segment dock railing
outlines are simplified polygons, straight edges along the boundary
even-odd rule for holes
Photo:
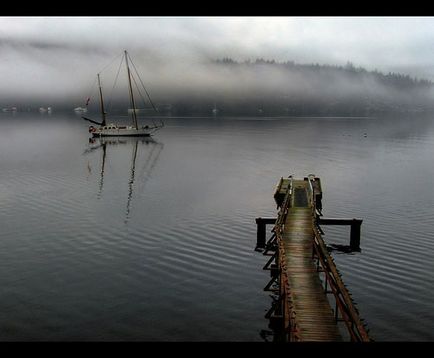
[[[311,175],[304,179],[309,181],[308,190],[308,197],[311,205],[313,234],[312,247],[312,260],[316,261],[317,273],[324,272],[325,277],[323,281],[325,294],[333,294],[335,302],[335,317],[336,323],[343,321],[348,331],[351,342],[367,342],[372,341],[355,305],[327,248],[320,231],[316,201],[317,197],[312,182],[316,178]],[[296,313],[293,309],[287,270],[285,266],[285,249],[283,243],[284,224],[290,206],[293,189],[291,176],[288,189],[280,206],[271,238],[265,245],[264,256],[270,251],[275,252],[264,268],[268,267],[273,259],[275,260],[275,268],[271,269],[272,279],[264,290],[270,290],[272,282],[278,283],[279,289],[274,291],[279,295],[274,305],[267,314],[266,318],[276,318],[283,333],[284,340],[299,341]]]
[[[360,317],[349,292],[345,286],[332,257],[331,256],[328,251],[321,235],[315,225],[314,227],[314,234],[312,258],[317,260],[317,271],[325,273],[324,281],[325,289],[325,293],[332,293],[335,300],[335,318],[336,322],[343,321],[347,328],[352,341],[361,342],[366,342],[371,341],[365,325]],[[339,319],[339,312],[341,317]]]
[[[347,288],[344,284],[340,274],[333,259],[328,250],[321,234],[319,224],[318,213],[322,211],[317,209],[317,202],[313,185],[315,179],[315,175],[309,175],[306,179],[309,183],[308,187],[310,192],[309,196],[311,203],[314,237],[313,241],[312,258],[317,260],[317,271],[325,273],[324,281],[325,289],[325,293],[332,293],[335,300],[335,318],[336,322],[343,321],[348,329],[351,341],[362,342],[367,342],[372,340],[369,336],[366,326],[363,322]],[[341,317],[339,319],[339,312]]]
[[[283,227],[290,204],[293,189],[292,182],[292,178],[290,177],[289,187],[283,201],[279,211],[274,229],[275,238],[277,245],[276,249],[277,253],[276,262],[279,268],[279,284],[280,312],[279,312],[282,318],[284,340],[297,341],[299,340],[298,333],[298,329],[295,317],[296,313],[293,309],[291,293],[288,276],[287,277],[288,272],[285,266],[285,250],[282,237],[283,233]]]

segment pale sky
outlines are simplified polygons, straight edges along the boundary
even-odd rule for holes
[[[434,80],[434,17],[0,17],[0,95],[7,91],[11,93],[25,92],[29,94],[47,91],[74,93],[74,88],[89,85],[89,79],[111,59],[124,49],[146,61],[162,64],[179,63],[193,70],[196,63],[210,59],[229,57],[239,60],[255,59],[259,57],[281,61],[293,60],[298,63],[314,63],[344,65],[348,60],[371,71],[377,69],[386,72],[393,71]]]

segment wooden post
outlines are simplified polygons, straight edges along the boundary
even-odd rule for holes
[[[351,224],[350,239],[350,249],[353,251],[360,251],[360,237],[362,220],[354,219],[353,219]]]
[[[257,238],[256,249],[261,249],[265,248],[266,238],[266,227],[265,223],[260,219],[262,218],[258,218],[256,219],[257,227]]]
[[[258,217],[260,218],[256,218],[257,230],[257,241],[255,250],[262,249],[264,249],[266,244],[266,225],[269,224],[275,224],[276,218],[264,218]]]

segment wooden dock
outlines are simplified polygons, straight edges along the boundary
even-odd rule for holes
[[[312,175],[298,181],[290,177],[286,179],[281,178],[274,197],[279,209],[277,219],[258,218],[258,242],[263,244],[264,254],[271,257],[263,269],[270,270],[271,280],[264,290],[273,291],[277,297],[266,316],[273,323],[273,327],[278,328],[280,340],[289,341],[342,341],[347,336],[352,341],[367,341],[371,340],[354,304],[330,255],[322,238],[319,223],[322,210],[322,192],[320,179]],[[266,224],[274,224],[273,235],[267,243],[264,242]],[[360,228],[361,220],[349,221],[352,226],[352,237],[353,247],[359,241],[353,231],[353,226]],[[344,322],[348,332],[344,337],[337,322]],[[330,292],[335,301],[334,310],[330,303]],[[347,222],[336,219],[340,225]],[[326,221],[328,225],[334,222]],[[360,230],[354,230],[360,234]]]

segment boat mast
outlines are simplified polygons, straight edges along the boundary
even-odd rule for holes
[[[101,107],[102,121],[101,126],[105,126],[106,124],[106,120],[104,106],[102,90],[100,79],[100,77],[99,73],[97,74],[98,80],[99,89],[100,95],[100,103]]]
[[[130,71],[128,63],[128,57],[127,52],[128,51],[124,50],[126,62],[128,78],[130,95],[131,103],[133,108],[132,109],[132,115],[134,123],[136,130],[138,130],[138,125],[137,120],[135,103],[133,94]]]

